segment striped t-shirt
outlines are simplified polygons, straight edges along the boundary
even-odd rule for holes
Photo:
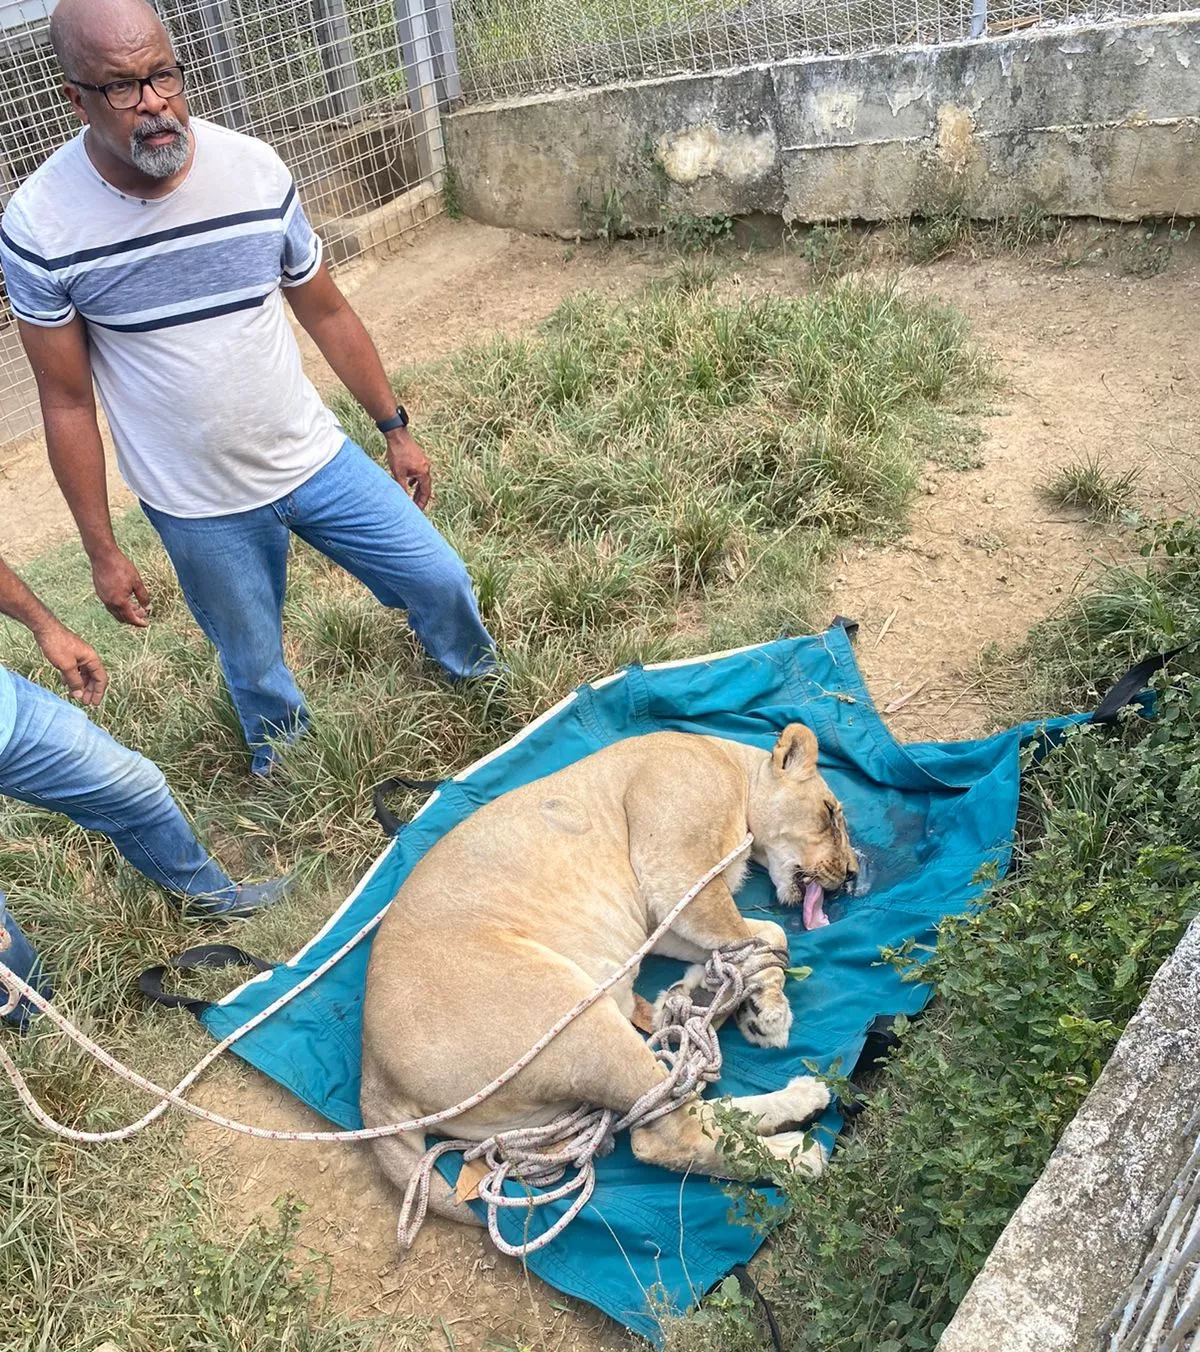
[[[192,117],[195,154],[187,178],[166,197],[146,200],[123,194],[101,177],[85,151],[83,133],[56,151],[16,192],[0,221],[0,258],[12,308],[19,318],[34,325],[59,327],[79,313],[87,323],[93,374],[125,481],[142,500],[165,513],[188,517],[218,516],[259,507],[288,494],[335,456],[345,437],[303,371],[299,349],[286,318],[280,288],[311,280],[321,262],[321,245],[299,205],[291,175],[276,153],[263,142]]]

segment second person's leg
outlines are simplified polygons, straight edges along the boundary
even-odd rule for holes
[[[0,892],[0,961],[19,977],[37,990],[44,998],[51,999],[53,989],[44,972],[35,950],[7,909],[4,894]],[[8,990],[0,977],[0,1017],[23,1030],[37,1010],[25,996],[17,997],[15,991]]]
[[[80,826],[106,835],[126,860],[147,877],[174,895],[191,899],[195,912],[219,915],[245,914],[282,896],[283,881],[239,887],[201,844],[170,792],[161,770],[145,757],[116,741],[77,707],[14,673],[12,679],[17,699],[14,728],[0,755],[0,793],[37,806],[63,813]]]

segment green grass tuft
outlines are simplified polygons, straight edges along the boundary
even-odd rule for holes
[[[1085,510],[1094,520],[1111,521],[1132,506],[1140,469],[1134,465],[1119,473],[1109,471],[1098,457],[1093,456],[1073,461],[1059,468],[1046,480],[1041,489],[1043,495],[1055,505]]]
[[[1037,203],[1026,203],[1012,214],[988,221],[974,219],[960,203],[911,218],[896,237],[900,253],[916,263],[930,263],[954,254],[988,256],[1005,254],[1024,258],[1057,242],[1063,231],[1062,222],[1049,214]]]
[[[461,202],[461,187],[456,170],[450,165],[444,171],[441,193],[443,209],[450,219],[456,221],[463,219],[464,213]]]
[[[732,237],[735,225],[734,218],[724,212],[701,217],[687,211],[668,215],[664,227],[664,234],[668,243],[681,254],[700,254],[712,252],[719,245]]]

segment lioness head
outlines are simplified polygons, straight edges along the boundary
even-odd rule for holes
[[[842,807],[817,771],[818,742],[813,732],[802,724],[792,723],[781,733],[769,758],[752,784],[749,807],[749,826],[754,839],[752,856],[767,868],[780,901],[788,906],[802,904],[805,928],[814,928],[829,923],[823,909],[824,893],[843,887],[857,877],[858,863],[847,833]]]

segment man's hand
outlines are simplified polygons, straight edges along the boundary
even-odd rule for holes
[[[64,626],[56,622],[34,633],[43,655],[59,672],[71,696],[85,706],[96,706],[100,704],[108,684],[109,679],[100,658],[93,648]]]
[[[413,498],[416,505],[423,511],[431,497],[431,471],[428,459],[405,427],[388,434],[386,438],[389,469],[395,479]]]
[[[96,594],[113,616],[121,622],[138,627],[147,627],[149,619],[150,598],[142,578],[133,563],[118,549],[92,559],[93,584]]]

